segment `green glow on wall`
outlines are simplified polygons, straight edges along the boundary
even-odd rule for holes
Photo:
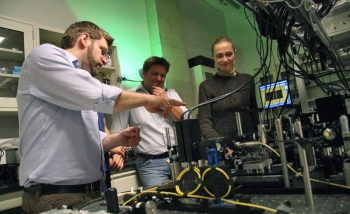
[[[145,59],[152,55],[149,40],[149,33],[146,14],[146,9],[144,1],[136,1],[132,3],[129,1],[103,0],[104,1],[84,0],[66,0],[67,5],[74,11],[76,16],[79,21],[87,20],[96,24],[108,32],[115,40],[113,45],[117,47],[117,52],[121,71],[121,75],[131,80],[142,80],[139,75],[138,71],[142,66]],[[136,86],[140,83],[136,82],[123,81],[122,84],[123,89],[128,89]]]

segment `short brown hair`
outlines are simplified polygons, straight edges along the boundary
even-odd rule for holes
[[[106,40],[108,44],[108,46],[112,45],[114,38],[110,36],[107,32],[99,27],[95,24],[91,22],[87,21],[80,21],[82,22],[78,22],[74,23],[67,28],[62,38],[61,43],[61,48],[64,49],[70,48],[74,47],[74,45],[77,39],[81,34],[85,32],[89,34],[89,36],[93,39],[99,39],[103,36]]]
[[[232,44],[232,47],[235,52],[235,48],[233,40],[228,37],[224,36],[220,36],[218,37],[213,41],[211,50],[212,54],[213,57],[214,55],[214,46],[217,44],[224,42],[228,42]]]
[[[164,58],[162,57],[152,56],[148,58],[147,58],[144,63],[143,66],[143,72],[148,72],[149,69],[154,65],[158,65],[162,66],[166,68],[166,73],[168,73],[170,67],[170,63]]]

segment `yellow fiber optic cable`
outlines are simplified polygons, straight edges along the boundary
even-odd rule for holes
[[[226,178],[227,179],[229,180],[230,178],[225,171],[218,167],[215,167],[215,171],[216,170],[222,173]],[[223,198],[227,196],[231,191],[231,184],[229,184],[228,187],[228,191],[222,196]],[[213,168],[209,168],[207,169],[203,172],[202,179],[204,181],[205,176],[207,172],[208,172]],[[212,193],[204,186],[205,191],[210,195],[213,197],[216,196]]]
[[[316,182],[329,185],[335,186],[347,189],[350,189],[350,186],[343,185],[334,183],[328,182],[323,181],[311,178],[310,177],[310,181]],[[272,151],[279,157],[280,157],[280,155],[276,150],[269,146],[260,142],[257,143],[260,144],[268,148]],[[287,163],[287,167],[293,172],[297,175],[302,177],[303,176],[301,172],[298,172],[294,169],[288,164]]]
[[[139,196],[145,193],[151,192],[157,188],[158,187],[154,187],[147,190],[143,190],[145,191],[138,193],[140,194],[136,194],[131,198],[122,204],[123,205],[125,205],[135,199]]]
[[[197,175],[199,180],[201,178],[200,171],[197,167],[192,168],[188,167],[189,168],[186,168],[180,172],[176,180],[176,181],[180,182],[184,175],[192,169],[193,169],[193,170]],[[187,195],[191,195],[197,192],[201,185],[201,183],[198,183],[197,187],[192,191],[188,193],[187,194]],[[176,192],[182,196],[185,194],[180,190],[180,187],[177,183],[175,186]]]

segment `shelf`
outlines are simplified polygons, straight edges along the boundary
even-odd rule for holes
[[[13,116],[17,115],[18,108],[17,107],[17,101],[15,97],[0,97],[0,116]]]
[[[14,50],[10,49],[0,48],[0,59],[6,61],[18,62],[22,63],[24,59],[24,55],[23,51]]]
[[[6,85],[12,85],[16,84],[17,86],[17,83],[18,85],[19,75],[7,74],[0,74],[0,89],[6,87],[7,89]]]
[[[340,82],[340,80],[339,79],[335,79],[337,80],[325,81],[326,84],[337,83],[335,82]],[[306,86],[308,88],[318,87],[315,83],[311,82],[313,83],[309,83],[311,84]],[[345,76],[345,80],[349,80],[350,78],[348,75],[346,78]]]
[[[22,47],[18,45],[16,46],[10,45],[0,47],[0,60],[5,68],[11,69],[15,66],[21,66],[27,54],[36,46],[38,46],[44,43],[50,43],[59,47],[64,31],[59,29],[55,29],[37,24],[34,26],[31,25],[29,30],[26,26],[19,25],[19,32],[21,33],[15,41],[22,42],[24,46],[23,50],[19,48],[22,52],[17,49],[11,49],[13,47]],[[7,74],[0,74],[0,117],[16,117],[18,112],[16,96],[18,88],[19,75]],[[102,80],[104,75],[110,79],[110,85],[117,85],[116,76],[119,71],[119,66],[117,54],[117,50],[115,46],[112,46],[108,48],[111,53],[111,64],[107,64],[110,66],[103,66],[96,77],[100,80]],[[18,31],[17,27],[13,29],[12,25],[15,23],[11,21],[5,27],[10,29],[9,32],[16,32]],[[35,37],[33,41],[33,29]]]
[[[103,73],[110,76],[110,75],[114,74],[112,73],[115,72],[116,68],[115,70],[115,67],[102,66],[99,72],[99,73]]]
[[[20,75],[8,74],[4,74],[0,73],[0,77],[8,77],[13,78],[18,80],[19,76]]]
[[[59,30],[53,29],[51,30],[47,29],[43,29],[39,27],[40,43],[41,44],[49,43],[54,45],[58,47],[61,47],[61,41],[63,34],[64,33]]]
[[[9,109],[4,108],[0,108],[0,117],[18,117],[18,110],[17,108]]]

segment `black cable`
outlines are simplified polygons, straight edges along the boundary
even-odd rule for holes
[[[183,120],[183,116],[189,111],[187,120],[188,119],[189,119],[191,114],[195,109],[208,104],[221,100],[237,92],[242,91],[240,90],[255,78],[259,72],[257,72],[251,79],[242,85],[237,89],[231,92],[225,94],[218,97],[213,98],[209,100],[207,100],[189,109],[182,113],[181,120]],[[248,88],[244,89],[242,90],[247,90]]]
[[[278,14],[276,15],[280,17],[278,18],[283,20],[283,23],[287,23],[288,19],[288,11],[284,9],[281,5],[277,5],[274,9],[272,10]],[[270,47],[266,47],[270,49],[269,51],[270,55],[268,65],[266,70],[267,70],[263,75],[262,79],[267,79],[266,77],[269,73],[268,71],[271,63],[272,53],[272,43],[270,43],[271,45]],[[259,22],[262,23],[262,21],[268,22],[269,20],[263,18],[260,13],[258,13],[255,14],[257,20],[260,19],[263,19]],[[279,69],[278,67],[276,80],[277,81],[280,75],[281,69],[281,64],[279,64]],[[267,23],[265,32],[272,32],[273,31],[268,29],[269,25]],[[257,34],[259,34],[254,25],[250,23],[253,27]],[[260,56],[262,52],[257,48],[259,55],[260,53]],[[260,40],[261,42],[261,37],[260,34],[258,38],[257,36],[257,42],[259,37],[260,38],[259,42]],[[293,21],[290,23],[291,27],[294,23],[294,21]],[[263,49],[263,45],[262,42],[260,48]],[[283,112],[284,108],[280,111]],[[267,33],[268,36],[271,33]],[[290,89],[287,90],[289,90],[288,92],[290,93]],[[289,94],[286,96],[290,96],[291,95]],[[261,56],[261,60],[263,57]],[[260,97],[261,99],[261,95],[260,93]],[[261,105],[265,106],[264,104]],[[268,110],[267,113],[265,114],[268,114]],[[279,32],[278,32],[276,33],[281,33]],[[287,79],[288,81],[290,80],[288,79]],[[271,99],[270,102],[271,104]],[[285,102],[287,101],[286,99]],[[265,113],[265,108],[264,111]]]
[[[132,80],[128,79],[123,75],[124,76],[120,77],[117,78],[117,82],[127,81],[134,82],[141,82],[144,80]]]
[[[288,143],[295,143],[293,142],[301,143],[305,143],[305,141],[309,141],[314,142],[317,140],[324,139],[324,137],[322,136],[311,138],[306,138],[302,137],[297,133],[295,133],[296,137],[295,139],[285,140],[279,140],[271,137],[265,133],[266,138],[267,138],[272,141]]]

